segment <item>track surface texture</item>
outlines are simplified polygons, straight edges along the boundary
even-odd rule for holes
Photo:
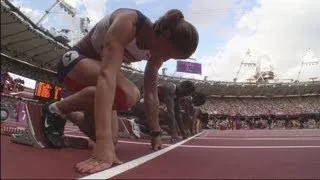
[[[118,157],[125,163],[119,166],[92,175],[76,173],[74,167],[76,163],[89,157],[90,153],[90,149],[86,150],[68,149],[37,149],[30,147],[11,143],[8,136],[1,136],[1,178],[5,179],[40,178],[45,178],[56,179],[61,178],[68,179],[73,178],[94,179],[98,178],[113,179],[174,179],[178,178],[183,179],[246,179],[320,179],[320,129],[307,129],[301,130],[228,130],[224,131],[216,130],[207,130],[198,135],[182,141],[170,145],[170,142],[165,142],[166,148],[159,151],[151,151],[148,140],[121,139],[117,147]]]

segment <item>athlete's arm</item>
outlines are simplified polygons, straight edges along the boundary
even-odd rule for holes
[[[112,108],[114,100],[116,85],[116,77],[120,70],[123,59],[123,54],[124,50],[128,43],[134,39],[135,33],[135,17],[130,13],[125,12],[123,13],[114,13],[112,16],[112,23],[105,37],[105,41],[102,54],[101,61],[102,59],[100,75],[98,77],[95,98],[95,103],[94,105],[95,109],[94,116],[95,114],[97,146],[99,142],[108,143],[105,141],[110,139],[112,143],[111,135],[111,116]],[[108,141],[110,144],[113,144]]]
[[[177,131],[176,127],[177,123],[175,118],[177,114],[176,114],[175,110],[176,110],[175,108],[174,97],[170,95],[167,95],[165,98],[165,102],[167,109],[168,116],[169,120],[169,127],[171,128],[172,134],[177,133]]]
[[[147,121],[149,125],[150,130],[153,131],[160,131],[159,118],[159,102],[157,88],[157,83],[158,71],[162,64],[163,63],[158,61],[152,60],[154,61],[148,61],[145,69],[144,84],[144,98],[146,114]]]
[[[198,107],[194,107],[194,113],[192,118],[193,120],[198,119],[198,118],[200,111]]]

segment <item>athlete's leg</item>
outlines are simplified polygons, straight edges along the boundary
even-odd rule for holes
[[[69,113],[70,116],[74,116],[69,119],[73,119],[70,121],[75,121],[74,123],[78,126],[81,131],[88,136],[91,140],[95,141],[96,140],[95,131],[94,115],[93,111],[91,112],[87,112],[81,113],[83,112],[77,112]],[[111,123],[112,129],[112,138],[115,146],[117,144],[119,137],[119,129],[117,113],[118,112],[114,111],[112,113],[112,119]]]
[[[71,89],[79,89],[81,86],[85,88],[74,94],[68,97],[63,100],[56,103],[57,108],[65,114],[76,111],[88,109],[88,104],[93,105],[94,98],[95,92],[95,86],[97,82],[97,78],[100,72],[101,62],[92,59],[86,58],[76,64],[73,68],[67,75],[65,78],[68,81],[64,83]],[[140,97],[140,93],[137,87],[120,73],[119,73],[116,80],[117,84],[117,93],[122,93],[126,96],[121,100],[125,100],[125,102],[118,102],[120,106],[125,106],[130,107],[136,103]],[[117,97],[116,100],[120,98],[121,97]],[[122,90],[124,92],[118,92]]]
[[[199,119],[193,119],[193,133],[192,131],[193,135],[197,134],[197,128],[199,121]]]
[[[195,131],[196,134],[200,133],[201,125],[201,123],[199,119],[196,119],[195,130]]]
[[[100,69],[100,62],[92,59],[87,58],[75,59],[76,64],[69,63],[65,68],[61,62],[60,67],[60,72],[67,71],[62,68],[69,70],[62,79],[65,85],[72,91],[79,91],[58,102],[53,103],[45,107],[43,111],[43,119],[46,119],[45,123],[49,125],[48,127],[44,126],[45,137],[48,144],[54,147],[59,147],[63,146],[62,137],[65,120],[70,118],[71,122],[73,115],[69,113],[78,111],[93,112],[95,90],[95,86]],[[115,103],[121,108],[128,107],[132,106],[139,98],[139,90],[128,80],[119,73],[117,77],[117,87],[115,100],[119,100]],[[79,121],[78,120],[79,126],[84,125]],[[120,94],[120,99],[116,96]],[[83,129],[87,127],[81,128]]]

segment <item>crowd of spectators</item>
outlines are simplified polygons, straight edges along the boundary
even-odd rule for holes
[[[311,96],[309,97],[289,97],[267,98],[212,98],[208,100],[205,105],[203,105],[202,109],[210,114],[219,114],[232,115],[238,113],[244,116],[255,116],[272,114],[273,115],[294,115],[316,113],[320,113],[320,96]]]
[[[9,72],[25,77],[30,79],[56,83],[57,81],[56,74],[52,72],[46,71],[39,68],[34,67],[27,64],[22,63],[18,61],[11,59],[8,58],[4,56],[1,56],[1,74]]]
[[[312,114],[320,114],[320,96],[310,96],[308,97],[289,97],[267,98],[226,98],[228,97],[220,98],[211,98],[207,100],[205,104],[201,108],[203,113],[207,113],[211,115],[216,115],[216,114],[228,116],[234,116],[236,113],[243,117],[245,116],[249,117],[253,116],[270,115],[289,115]],[[47,71],[31,66],[25,64],[20,62],[13,59],[10,59],[4,56],[1,56],[1,73],[10,72],[32,79],[56,83],[57,81],[55,73]],[[221,118],[217,124],[227,124],[227,118]],[[260,122],[260,126],[266,124],[265,118],[261,118],[265,120]],[[248,123],[244,123],[242,126],[245,128]],[[3,101],[0,103],[3,104]]]
[[[225,118],[215,119],[210,119],[208,124],[207,127],[211,129],[217,129],[222,130],[233,129],[231,130],[240,129],[311,129],[320,128],[320,121],[315,119],[308,119],[303,121],[299,120],[273,120],[269,122],[265,119],[255,119],[241,120],[236,122],[234,121],[230,121],[230,119],[226,117]]]

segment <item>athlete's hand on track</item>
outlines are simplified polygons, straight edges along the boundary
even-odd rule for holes
[[[161,137],[162,136],[157,136],[159,137],[155,137],[151,139],[151,145],[153,150],[159,150],[163,148]]]
[[[101,171],[109,168],[113,165],[123,164],[122,163],[119,159],[118,159],[114,150],[114,147],[110,148],[111,147],[99,146],[95,145],[93,150],[92,157],[88,159],[77,164],[76,167],[77,172],[84,173],[93,173]]]

